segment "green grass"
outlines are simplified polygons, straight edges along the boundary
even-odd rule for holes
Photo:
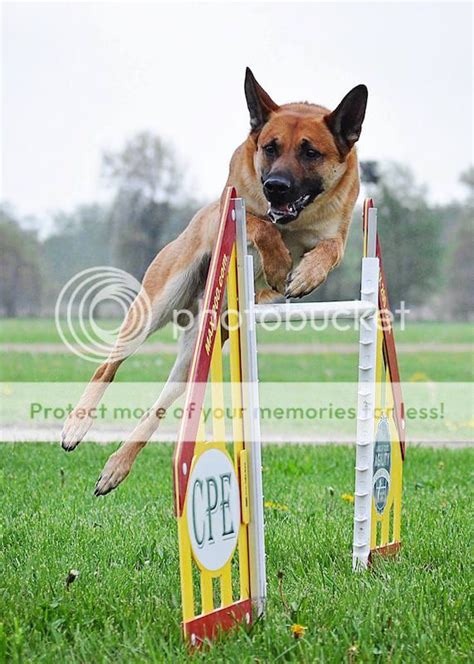
[[[336,382],[357,380],[358,363],[356,354],[335,354],[330,353],[319,355],[275,355],[259,353],[259,372],[261,381],[323,381]],[[24,381],[85,382],[89,380],[97,366],[74,355],[18,352],[1,353],[0,372],[0,381]],[[398,355],[402,380],[462,382],[473,380],[473,361],[471,353],[441,353],[421,352]],[[166,380],[175,358],[170,353],[156,355],[139,355],[129,358],[119,370],[116,380],[120,382],[153,382]]]
[[[237,631],[193,659],[220,662],[457,662],[472,661],[472,623],[470,610],[472,482],[467,469],[473,467],[473,450],[458,451],[410,449],[406,461],[401,555],[395,560],[378,562],[370,572],[355,575],[351,571],[352,506],[341,499],[340,494],[353,491],[353,451],[348,448],[270,447],[264,449],[265,499],[287,505],[288,511],[266,510],[269,598],[267,616],[249,632]],[[93,482],[112,448],[86,444],[69,456],[53,445],[14,444],[0,446],[0,486],[2,501],[0,540],[0,659],[15,662],[174,662],[188,659],[180,635],[180,603],[176,533],[172,507],[170,446],[154,445],[144,450],[130,478],[105,500],[92,497]],[[295,621],[307,627],[304,638],[295,641],[289,629]],[[67,592],[65,578],[72,567],[81,573]],[[278,589],[278,574],[282,572],[283,601]]]
[[[407,321],[405,329],[401,330],[399,325],[395,325],[395,336],[398,343],[474,343],[474,327],[466,323],[420,322]],[[263,330],[258,327],[258,339],[260,343],[357,343],[359,338],[357,330],[337,330],[332,326],[325,330],[313,329],[310,324],[300,331],[272,330]],[[338,324],[342,327],[352,322],[340,320]]]
[[[338,354],[308,355],[272,355],[261,352],[259,356],[260,378],[264,381],[285,381],[289,379],[297,381],[353,381],[357,379],[357,355]],[[9,381],[53,381],[57,382],[88,381],[97,366],[77,357],[65,349],[64,353],[48,354],[35,351],[2,353],[0,380]],[[402,380],[468,381],[473,379],[473,365],[472,354],[465,352],[449,352],[439,353],[423,351],[419,353],[398,353]],[[404,332],[397,330],[397,340],[401,343],[466,343],[474,341],[473,326],[460,323],[412,323]],[[8,319],[0,321],[0,342],[43,343],[60,343],[53,321],[40,319]],[[125,362],[117,376],[117,381],[161,381],[166,380],[174,360],[173,354],[164,353],[153,355],[136,355]],[[259,329],[259,343],[340,343],[357,342],[357,335],[355,331],[342,332],[332,329],[316,331],[307,326],[304,330],[291,332],[283,330],[268,331]],[[157,340],[166,343],[173,343],[173,331],[170,325],[151,337],[150,342]],[[106,325],[115,326],[117,321],[107,321]]]
[[[0,343],[62,343],[61,338],[56,328],[54,319],[27,318],[15,319],[0,319]],[[150,341],[161,341],[167,343],[173,343],[176,341],[173,336],[173,327],[169,325],[164,328],[153,335]],[[108,330],[113,330],[118,328],[120,321],[112,319],[113,320],[102,320],[98,321],[98,327]],[[79,338],[83,340],[87,339],[86,334],[78,329],[76,325],[75,329]],[[74,341],[73,335],[67,332],[67,329],[65,325],[65,336],[70,341]],[[90,335],[90,326],[86,324],[85,328]]]
[[[396,327],[396,333],[397,341],[405,343],[474,343],[474,328],[466,323],[424,322],[413,322],[409,320],[404,331]],[[60,343],[61,339],[58,334],[53,319],[1,319],[0,324],[0,343]],[[338,331],[332,327],[326,330],[313,330],[309,325],[300,331],[288,331],[278,329],[274,331],[264,330],[259,330],[258,335],[260,342],[271,343],[312,343],[316,342],[327,343],[340,343],[357,342],[357,334],[354,330],[344,331]],[[159,341],[166,343],[173,343],[173,330],[170,325],[151,336],[150,342]],[[109,328],[117,327],[118,321],[100,321],[100,325]],[[68,339],[73,339],[69,333]],[[85,336],[80,334],[81,340]]]

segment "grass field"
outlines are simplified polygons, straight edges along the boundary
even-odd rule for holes
[[[369,573],[351,574],[352,506],[340,498],[353,490],[353,451],[348,448],[268,447],[264,451],[265,498],[288,509],[266,509],[269,597],[267,616],[248,633],[242,630],[196,656],[195,660],[254,662],[297,661],[308,662],[472,662],[472,619],[470,602],[472,482],[467,471],[474,464],[473,450],[456,451],[410,450],[406,467],[404,499],[403,550],[396,561],[379,561]],[[183,662],[188,655],[181,641],[176,533],[172,507],[169,446],[153,445],[143,452],[131,477],[120,489],[103,500],[92,497],[93,481],[111,449],[88,444],[69,456],[47,443],[0,446],[1,520],[0,660],[46,662]],[[289,629],[294,622],[306,626],[305,637],[295,641]],[[65,579],[70,569],[80,570],[78,579],[66,590]],[[278,574],[283,571],[282,594],[278,590]]]
[[[394,326],[398,342],[409,343],[423,342],[450,343],[474,343],[474,327],[464,323],[426,322],[408,322],[405,329],[400,331],[399,326]],[[48,319],[4,319],[0,321],[0,343],[60,343],[61,339],[56,329],[54,320]],[[336,342],[340,343],[357,342],[359,336],[355,330],[337,330],[331,327],[324,330],[314,330],[308,324],[304,329],[297,331],[287,331],[283,329],[271,330],[258,330],[259,342],[263,343],[267,342],[280,343],[293,341],[299,343],[329,343]],[[164,343],[173,343],[173,329],[170,325],[156,333],[149,339],[149,343],[160,341]],[[101,321],[100,325],[106,328],[115,328],[119,325],[118,321]],[[67,339],[72,340],[72,334],[67,334]],[[79,334],[79,338],[84,339],[84,334]]]
[[[409,449],[405,469],[402,551],[397,560],[379,561],[369,573],[357,575],[351,573],[352,505],[340,497],[353,491],[354,453],[349,447],[268,446],[264,450],[265,498],[277,507],[266,509],[269,597],[267,617],[248,632],[241,630],[194,658],[215,662],[420,662],[468,662],[473,656],[470,578],[472,574],[472,474],[474,450]],[[56,444],[0,444],[0,489],[3,501],[0,522],[0,662],[174,662],[188,659],[180,634],[180,605],[176,527],[172,512],[171,446],[154,444],[143,451],[128,481],[103,500],[92,497],[95,480],[113,447],[84,444],[72,455],[65,455]],[[32,344],[60,342],[51,320],[1,321],[0,342],[30,344],[32,350],[2,353],[0,379],[8,383],[20,381],[86,382],[95,366],[65,352],[41,353]],[[355,381],[357,374],[357,355],[337,353],[286,355],[261,352],[259,358],[261,381]],[[471,352],[436,352],[427,350],[399,354],[402,381],[471,381],[474,372]],[[400,343],[466,344],[474,341],[470,325],[417,322],[396,335]],[[174,356],[156,353],[131,357],[120,370],[116,381],[160,382],[166,378]],[[307,328],[300,332],[259,332],[260,343],[356,343],[356,332],[316,331]],[[303,637],[295,641],[290,629],[295,622],[307,627]],[[64,582],[70,569],[79,569],[79,577],[67,590]],[[151,339],[172,344],[171,327]]]
[[[11,351],[1,353],[0,380],[36,382],[48,381],[61,382],[88,381],[96,365],[74,355],[64,347],[53,353],[43,353],[32,344],[61,343],[53,320],[18,319],[0,321],[0,343],[18,343],[32,345],[31,350]],[[357,381],[357,352],[346,354],[327,352],[323,354],[305,354],[303,350],[301,355],[272,354],[264,351],[259,354],[260,380],[265,381]],[[446,350],[438,352],[425,348],[416,353],[399,353],[399,359],[402,381],[447,381],[460,382],[473,380],[473,353]],[[431,343],[446,344],[465,344],[474,343],[473,326],[461,323],[411,323],[404,331],[396,330],[396,339],[401,344]],[[118,372],[116,380],[120,382],[158,382],[166,380],[174,360],[173,353],[158,353],[150,355],[136,355],[125,362]],[[332,328],[322,331],[316,331],[307,326],[301,331],[259,330],[259,343],[290,344],[326,343],[357,343],[357,333],[353,330],[340,332]],[[169,326],[151,337],[150,342],[173,343],[173,329]],[[108,322],[112,326],[117,326],[117,322]]]
[[[270,354],[259,354],[259,376],[261,381],[323,381],[336,382],[357,380],[357,354],[348,354],[326,353],[322,355],[303,355],[289,356]],[[63,382],[87,382],[97,366],[71,354],[56,354],[15,352],[5,354],[1,360],[0,373],[0,381]],[[401,354],[399,360],[402,379],[408,381],[447,381],[460,382],[473,380],[473,367],[472,358],[469,353],[439,353],[421,352],[419,353]],[[174,356],[170,354],[137,355],[127,360],[120,368],[116,378],[116,382],[158,382],[166,380],[174,361]]]

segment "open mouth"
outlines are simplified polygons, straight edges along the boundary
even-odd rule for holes
[[[275,204],[269,203],[267,214],[273,223],[281,223],[285,224],[290,222],[297,218],[300,213],[311,201],[311,194],[307,194],[300,197],[296,200],[290,203]]]

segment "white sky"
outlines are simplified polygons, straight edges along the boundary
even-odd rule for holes
[[[136,130],[149,129],[173,141],[190,174],[195,193],[208,199],[219,194],[225,181],[231,152],[245,137],[249,123],[243,91],[244,67],[250,65],[259,81],[277,102],[308,100],[334,107],[351,87],[363,81],[369,88],[369,106],[359,146],[361,159],[396,160],[411,165],[419,181],[427,183],[431,200],[444,201],[463,194],[457,182],[459,173],[472,162],[472,6],[467,3],[332,3],[198,4],[42,4],[4,4],[2,26],[2,197],[23,214],[44,214],[105,196],[99,177],[101,150],[120,147]]]

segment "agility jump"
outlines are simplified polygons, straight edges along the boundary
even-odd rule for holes
[[[223,206],[218,235],[207,280],[200,324],[188,384],[183,417],[173,460],[176,511],[178,530],[184,635],[193,647],[238,623],[249,624],[264,611],[266,596],[265,558],[256,329],[258,322],[318,320],[336,314],[338,318],[365,319],[360,326],[357,408],[353,556],[353,569],[366,569],[374,553],[393,554],[400,548],[402,471],[405,448],[404,413],[393,332],[390,320],[375,209],[371,200],[365,202],[363,219],[364,241],[361,281],[361,300],[352,301],[255,305],[252,256],[247,255],[245,204],[229,186]],[[215,414],[225,410],[222,343],[227,333],[229,338],[232,421],[232,431],[226,433],[224,418]],[[212,404],[212,430],[206,432],[203,409],[208,382]],[[225,331],[220,320],[225,309],[228,317]]]

